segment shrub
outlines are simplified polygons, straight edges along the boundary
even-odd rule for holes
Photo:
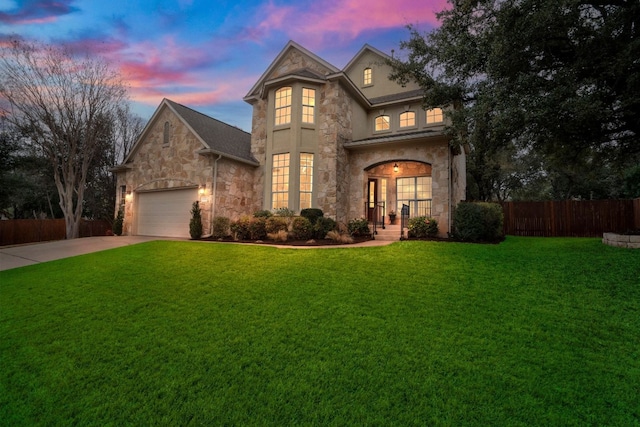
[[[332,230],[327,233],[326,238],[339,243],[344,243],[346,244],[353,243],[353,239],[349,234],[341,233],[340,232],[335,230]]]
[[[268,210],[261,210],[254,212],[253,216],[257,218],[269,218],[273,216],[272,212]]]
[[[307,218],[301,217],[295,217],[292,222],[292,228],[291,233],[293,238],[297,240],[307,240],[312,237],[313,229],[311,222]]]
[[[336,221],[331,218],[325,217],[319,217],[313,226],[313,237],[316,239],[324,239],[329,232],[336,229]]]
[[[355,237],[360,236],[366,236],[371,234],[368,222],[364,217],[360,219],[353,219],[348,222],[347,227],[348,231],[351,235]]]
[[[279,231],[272,233],[268,233],[267,236],[268,239],[273,240],[277,242],[284,242],[288,240],[288,232],[285,230],[279,230]]]
[[[266,238],[265,219],[261,218],[250,217],[245,215],[231,224],[231,230],[237,240],[260,240]]]
[[[408,233],[409,237],[423,238],[428,237],[433,237],[437,235],[438,231],[438,222],[433,218],[424,216],[420,216],[409,219],[408,226]]]
[[[491,203],[475,203],[463,202],[458,204],[454,213],[453,220],[453,237],[460,240],[467,241],[495,241],[500,240],[503,236],[503,215],[502,208],[499,204]]]
[[[276,233],[283,230],[288,232],[288,221],[284,217],[273,216],[266,219],[265,226],[265,230],[268,234],[271,233]]]
[[[236,240],[249,240],[251,236],[250,229],[250,225],[251,217],[244,215],[237,220],[231,223],[230,228],[231,232],[233,233]]]
[[[313,208],[307,208],[301,210],[300,215],[301,217],[305,217],[306,218],[310,221],[312,225],[315,225],[318,219],[323,217],[323,212],[321,209]]]
[[[203,228],[201,216],[201,210],[199,206],[199,202],[195,201],[192,206],[191,213],[192,216],[190,220],[189,227],[190,235],[192,239],[198,239],[202,236]]]
[[[230,218],[220,216],[213,219],[212,232],[212,237],[217,239],[222,238],[229,236],[230,228]]]
[[[291,217],[295,216],[295,212],[294,211],[287,208],[280,208],[275,210],[275,215],[283,217]]]
[[[121,205],[118,210],[118,212],[113,224],[113,234],[117,235],[118,236],[122,235],[123,230],[124,212],[124,206]]]
[[[265,239],[267,235],[266,228],[266,219],[263,217],[255,217],[250,219],[249,223],[250,231],[250,240],[260,240]]]

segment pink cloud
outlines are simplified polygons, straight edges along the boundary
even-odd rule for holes
[[[71,5],[74,0],[26,0],[15,10],[8,12],[0,12],[0,23],[13,25],[30,24],[38,24],[52,22],[56,20],[61,16],[73,13],[79,10]]]
[[[350,39],[356,37],[365,31],[403,27],[409,24],[427,24],[433,26],[437,25],[436,13],[448,7],[447,0],[434,0],[426,1],[404,0],[393,2],[386,0],[340,0],[329,3],[320,2],[310,9],[304,10],[289,6],[285,7],[277,7],[272,3],[266,4],[259,14],[267,16],[258,26],[264,31],[277,30],[286,32],[293,38],[313,47],[322,46],[323,38],[337,35],[341,38]]]

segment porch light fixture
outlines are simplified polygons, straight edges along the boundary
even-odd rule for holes
[[[397,163],[395,163],[393,167],[393,170],[396,174],[399,170],[399,167]]]
[[[199,189],[199,194],[202,195],[205,193],[205,187],[200,186]]]
[[[131,200],[132,196],[132,194],[131,190],[127,191],[126,190],[125,199],[127,201]]]

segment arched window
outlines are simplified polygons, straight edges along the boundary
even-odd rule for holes
[[[163,145],[167,146],[168,144],[169,146],[170,138],[170,125],[169,121],[165,121],[164,125],[163,134]]]
[[[439,123],[443,122],[443,112],[441,108],[434,108],[426,111],[426,123],[428,124],[432,124]]]
[[[389,130],[390,128],[390,117],[387,115],[381,115],[375,118],[375,131],[380,131]]]
[[[370,68],[365,68],[363,74],[363,85],[371,85],[372,83],[372,69]]]
[[[275,125],[280,125],[287,124],[291,122],[291,107],[292,87],[284,87],[279,89],[275,93]]]
[[[411,111],[406,111],[402,113],[401,112],[399,119],[399,124],[400,128],[410,127],[414,127],[416,124],[416,116],[415,112]]]

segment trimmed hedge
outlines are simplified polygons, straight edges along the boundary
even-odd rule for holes
[[[313,233],[313,227],[309,219],[302,217],[295,217],[292,222],[292,226],[291,233],[292,237],[297,240],[308,240],[312,237]]]
[[[503,213],[501,205],[495,203],[477,202],[462,202],[457,205],[453,218],[453,228],[452,237],[458,240],[476,242],[483,241],[492,242],[501,240],[503,237]]]
[[[322,217],[323,217],[323,212],[321,209],[313,208],[307,208],[301,210],[300,215],[301,217],[305,217],[306,218],[310,221],[312,225],[315,225],[317,220]]]
[[[433,218],[424,216],[420,216],[409,219],[408,224],[408,236],[411,237],[420,238],[433,237],[437,235],[438,231],[438,222]]]

